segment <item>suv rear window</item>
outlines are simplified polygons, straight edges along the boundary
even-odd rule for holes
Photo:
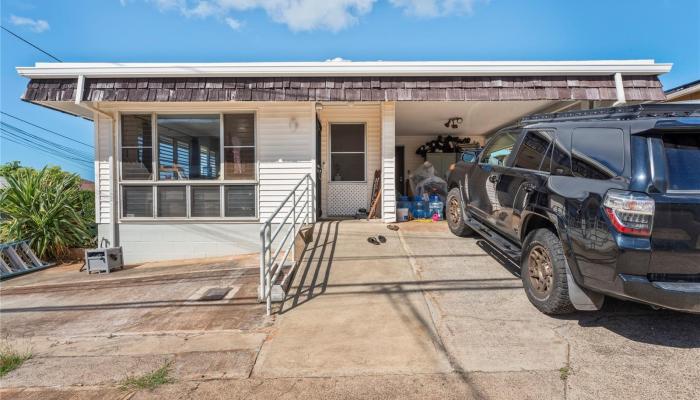
[[[700,132],[685,132],[681,133],[669,133],[662,136],[668,168],[668,174],[669,188],[672,190],[700,190],[700,148]]]
[[[624,169],[624,138],[623,131],[619,129],[609,128],[581,128],[574,130],[572,138],[572,171],[574,176],[592,179],[598,179],[603,180],[612,178],[621,175]]]

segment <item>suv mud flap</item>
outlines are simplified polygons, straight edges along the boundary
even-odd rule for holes
[[[575,281],[567,263],[566,267],[568,291],[569,297],[576,310],[583,311],[593,311],[600,310],[603,305],[605,297],[603,294],[593,292],[579,286]]]

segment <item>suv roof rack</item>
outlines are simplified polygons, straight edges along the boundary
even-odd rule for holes
[[[599,120],[603,119],[624,120],[630,120],[642,118],[655,118],[664,117],[668,118],[679,117],[700,116],[700,103],[686,103],[682,104],[642,104],[627,106],[604,108],[556,113],[542,114],[537,114],[525,117],[521,120],[521,124],[540,122],[557,122],[581,120]]]

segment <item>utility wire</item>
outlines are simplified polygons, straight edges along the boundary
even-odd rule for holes
[[[31,141],[30,139],[24,138],[9,131],[4,128],[0,127],[0,132],[4,133],[1,137],[6,140],[12,141],[16,143],[19,142],[27,147],[35,150],[39,150],[52,155],[68,160],[70,160],[88,165],[92,164],[87,159],[76,157],[64,152],[54,150],[49,146]]]
[[[70,137],[54,131],[35,124],[23,119],[0,110],[1,115],[2,114],[35,127],[54,134],[64,138],[91,148],[93,148],[93,146],[87,143],[74,139]]]
[[[86,168],[92,165],[81,161],[76,161],[72,159],[66,158],[57,155],[40,148],[38,149],[33,146],[28,144],[25,142],[0,134],[0,138],[7,141],[15,143],[19,145],[24,146],[31,149],[36,150],[42,151],[47,153],[64,159],[65,162],[75,165],[82,168]],[[0,132],[4,132],[4,130],[0,128]]]
[[[63,146],[59,144],[32,134],[2,122],[0,125],[0,131],[4,132],[11,137],[23,141],[37,149],[41,149],[56,155],[73,159],[79,161],[91,163],[91,157],[88,153],[77,152],[69,147]]]
[[[38,150],[48,154],[86,167],[92,165],[89,161],[84,159],[73,157],[65,153],[56,151],[47,146],[35,143],[25,138],[14,135],[4,128],[0,128],[0,138],[12,142],[22,145],[33,150]]]
[[[61,60],[44,50],[25,39],[11,31],[3,26],[0,26],[3,30],[17,38],[27,44],[39,51],[47,55],[53,59],[59,62],[63,62]]]
[[[79,156],[88,159],[92,158],[92,154],[82,151],[78,151],[71,147],[65,146],[26,131],[13,125],[3,121],[0,121],[0,126],[11,129],[15,133],[31,139],[48,145],[55,148],[65,151],[73,156]]]

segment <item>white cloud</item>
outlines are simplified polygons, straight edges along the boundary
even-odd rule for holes
[[[10,17],[10,21],[13,25],[18,26],[22,26],[27,27],[31,30],[37,33],[40,33],[50,29],[49,23],[45,20],[39,19],[35,20],[30,18],[11,15]]]
[[[234,30],[240,30],[243,24],[241,21],[231,17],[225,17],[224,21],[230,28]]]
[[[479,0],[389,0],[393,6],[403,9],[406,14],[422,17],[436,17],[454,15],[472,14],[474,5]]]
[[[177,11],[184,16],[198,18],[215,18],[236,30],[241,28],[243,22],[230,16],[233,12],[238,16],[242,12],[257,10],[263,10],[273,21],[287,25],[291,31],[311,31],[320,29],[335,32],[345,29],[357,23],[362,16],[371,12],[374,5],[378,0],[146,0],[162,11]],[[471,13],[475,2],[485,2],[489,0],[387,0],[395,7],[403,10],[406,14],[424,17],[436,17]]]

